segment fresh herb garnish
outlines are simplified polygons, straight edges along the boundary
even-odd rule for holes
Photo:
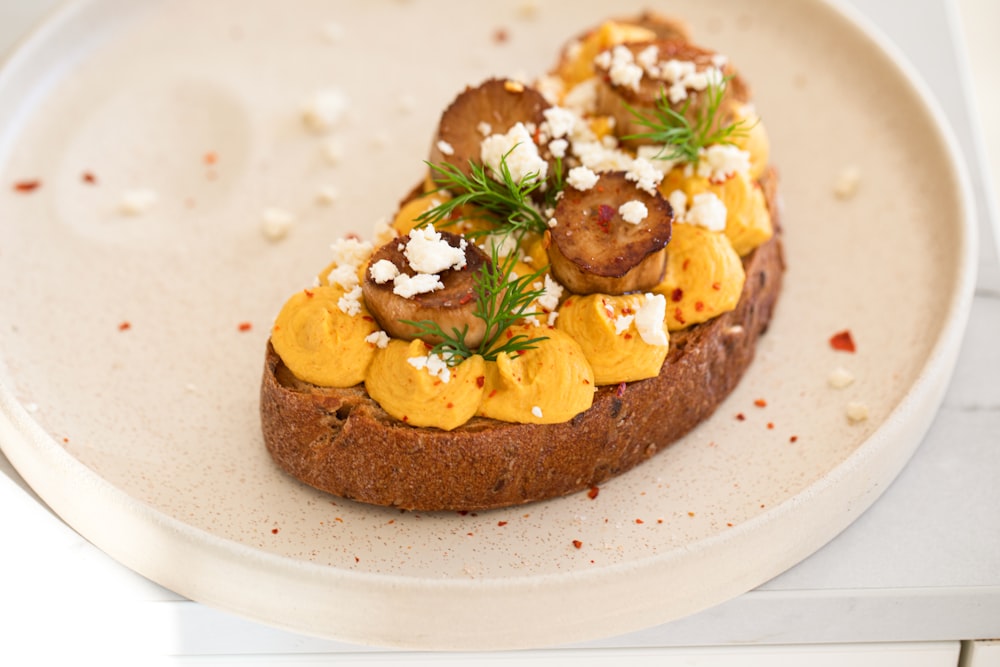
[[[454,366],[475,354],[479,354],[487,361],[495,361],[500,354],[516,354],[536,347],[536,343],[546,340],[546,336],[534,337],[518,334],[508,337],[507,329],[520,319],[545,314],[540,312],[528,312],[531,303],[544,294],[544,289],[536,289],[532,285],[541,278],[547,267],[522,277],[512,277],[517,260],[517,254],[511,254],[501,260],[498,246],[493,245],[491,249],[491,262],[483,264],[474,277],[474,290],[476,298],[476,309],[473,314],[486,323],[486,329],[482,343],[474,350],[466,344],[468,324],[461,330],[455,328],[449,333],[442,330],[439,324],[432,320],[408,321],[403,322],[419,329],[421,335],[432,335],[443,340],[431,349],[430,354],[440,355],[449,366]]]
[[[693,123],[687,115],[693,98],[688,97],[679,110],[672,108],[665,88],[660,90],[652,116],[627,105],[627,109],[640,125],[646,127],[650,131],[622,137],[626,139],[647,139],[663,146],[656,159],[679,161],[697,164],[701,149],[714,144],[732,144],[734,138],[744,136],[748,130],[744,119],[728,125],[715,126],[726,86],[731,77],[726,77],[719,80],[711,78],[704,92],[705,104],[696,110]]]
[[[527,231],[542,233],[547,229],[546,221],[530,196],[545,183],[538,172],[530,173],[518,181],[514,179],[507,163],[507,158],[516,146],[501,157],[499,180],[492,178],[485,166],[470,159],[469,165],[471,174],[467,175],[452,164],[427,162],[439,191],[445,190],[453,194],[452,198],[426,211],[416,218],[417,225],[432,224],[446,226],[463,218],[456,215],[464,205],[470,204],[498,227],[492,232],[473,232],[466,234],[473,237],[489,233],[513,234],[519,238]],[[558,177],[561,182],[561,163]]]

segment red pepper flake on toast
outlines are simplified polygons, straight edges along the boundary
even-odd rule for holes
[[[829,341],[830,345],[834,350],[852,353],[856,352],[856,346],[851,333],[850,330],[843,330],[833,335]]]

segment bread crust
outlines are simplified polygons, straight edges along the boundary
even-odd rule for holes
[[[592,408],[559,425],[510,423],[477,417],[453,431],[408,426],[390,417],[359,385],[346,389],[317,387],[294,378],[268,342],[260,396],[261,418],[265,444],[275,462],[294,478],[331,494],[371,504],[414,510],[480,510],[517,505],[569,494],[592,487],[645,461],[707,419],[733,390],[752,361],[759,337],[767,330],[781,290],[784,264],[777,205],[777,180],[772,169],[763,182],[776,235],[743,259],[747,278],[737,308],[714,319],[670,335],[670,350],[658,377],[597,389]]]

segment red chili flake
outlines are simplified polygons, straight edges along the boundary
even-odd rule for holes
[[[636,518],[635,521],[636,524],[644,524],[644,521],[640,518]]]
[[[587,493],[588,498],[592,499],[596,499],[599,494],[599,487],[595,485],[590,488]]]
[[[122,321],[118,326],[118,330],[121,331],[126,331],[130,329],[131,329],[131,323],[128,321]]]
[[[483,387],[485,383],[485,377],[483,376],[479,376],[476,378],[476,382],[477,388],[483,388]]]
[[[373,322],[375,321],[373,317],[366,315],[365,315],[361,318],[365,321],[369,322]]]
[[[597,211],[597,219],[599,224],[606,226],[613,218],[616,212],[613,206],[605,204],[599,204]]]
[[[407,415],[403,415],[402,417],[402,421],[405,422],[409,421],[408,420],[408,416]]]
[[[738,421],[745,421],[746,417],[742,412],[741,413],[737,413],[735,417]]]
[[[494,389],[489,393],[488,398],[491,398],[495,396],[498,390],[496,389]]]
[[[773,430],[775,427],[774,423],[773,422],[769,422],[767,423],[767,427],[769,430]]]
[[[272,534],[277,534],[279,533],[279,529],[278,528],[274,528],[271,530]]]
[[[626,332],[623,337],[625,340],[629,340],[633,338],[632,334]]]
[[[207,151],[203,156],[203,160],[204,164],[209,165],[215,165],[218,160],[217,154],[213,151]]]
[[[14,182],[14,190],[18,192],[25,193],[32,192],[41,186],[41,180],[26,180],[22,181]]]
[[[701,301],[697,301],[695,304],[695,309],[697,312],[701,312],[705,309],[705,304]]]
[[[459,303],[463,305],[470,303],[475,297],[475,295],[471,293],[467,293],[460,298]]]
[[[657,524],[661,524],[665,522],[664,521],[662,518],[658,518],[657,520]]]
[[[844,330],[833,335],[830,339],[829,343],[834,350],[853,353],[857,350],[851,334],[850,330]]]
[[[512,331],[509,329],[505,332],[506,338],[511,339],[514,335],[513,331]]]
[[[508,522],[503,520],[499,521],[498,521],[497,525],[500,527],[506,526]]]
[[[616,392],[616,396],[619,398],[623,397],[625,393],[626,387],[627,386],[626,382],[621,382],[618,386]]]
[[[252,324],[249,322],[240,322],[237,329],[241,332],[249,332],[252,328]]]
[[[88,184],[96,184],[96,177],[92,172],[86,171],[82,175],[82,181]]]
[[[360,558],[356,556],[355,555],[354,559],[356,563],[358,563],[360,562]]]
[[[685,259],[682,264],[682,270],[686,271],[689,267],[690,263],[690,259]]]
[[[446,404],[446,408],[448,409],[452,409],[454,408],[454,404],[453,402],[449,402]]]
[[[572,300],[570,297],[563,302],[563,307],[569,307],[571,304],[572,306]]]
[[[674,289],[671,293],[671,301],[675,302],[680,302],[683,298],[683,290],[679,287]]]
[[[587,379],[585,377],[583,380],[583,383],[588,385],[592,383]]]
[[[304,293],[307,298],[311,298],[314,297],[314,292],[308,289],[304,289]]]
[[[798,439],[798,436],[794,435],[792,435],[789,440],[792,443],[796,443]]]
[[[734,524],[731,522],[727,522],[727,527],[733,527]]]
[[[693,518],[695,515],[696,514],[692,511],[687,512],[688,516]]]
[[[64,436],[62,439],[62,441],[64,444],[68,444],[69,442],[69,438]]]
[[[720,291],[722,286],[720,282],[714,282],[712,285],[712,289],[716,291]]]
[[[583,544],[582,541],[576,539],[572,541],[573,546],[577,549],[581,549]]]
[[[765,399],[759,398],[754,401],[754,405],[762,408],[767,406],[767,403]]]
[[[686,321],[683,315],[681,308],[675,308],[674,316],[678,323],[682,325],[686,324]]]
[[[507,42],[509,38],[509,34],[506,28],[501,28],[496,29],[493,34],[493,39],[496,44],[502,44]]]

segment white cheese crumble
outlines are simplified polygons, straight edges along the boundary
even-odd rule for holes
[[[643,341],[649,345],[668,346],[668,337],[664,329],[664,324],[666,312],[666,298],[661,294],[646,293],[643,303],[637,310],[635,314],[635,325]]]
[[[846,414],[849,420],[853,422],[859,422],[868,419],[869,415],[869,409],[865,404],[858,402],[849,402],[846,407]]]
[[[416,295],[435,291],[444,287],[438,275],[421,273],[411,276],[401,272],[393,281],[393,293],[404,298],[411,298]]]
[[[499,257],[504,258],[519,250],[517,239],[515,234],[494,233],[485,235],[480,246],[487,255],[492,255],[494,249]]]
[[[559,139],[567,136],[571,134],[577,122],[578,117],[573,111],[558,106],[554,106],[543,111],[544,120],[541,130],[547,134],[550,139]]]
[[[131,215],[140,215],[145,213],[158,203],[159,198],[156,192],[150,189],[140,189],[130,190],[123,193],[120,200],[120,209],[124,214]]]
[[[348,106],[348,100],[344,93],[337,89],[323,89],[315,92],[302,103],[302,118],[307,127],[317,131],[328,131],[340,123],[346,113]]]
[[[576,189],[582,191],[590,190],[598,181],[598,175],[591,168],[584,166],[579,166],[570,169],[566,177],[566,183]]]
[[[632,200],[623,204],[619,207],[618,211],[621,216],[626,222],[637,225],[647,218],[648,214],[648,209],[643,202],[636,200]]]
[[[350,316],[357,316],[361,311],[361,302],[362,290],[360,285],[356,285],[343,295],[338,301],[338,308],[344,313]]]
[[[378,348],[383,349],[387,347],[390,339],[386,332],[379,330],[367,335],[364,340],[369,343],[374,345]]]
[[[635,62],[635,58],[630,49],[623,45],[617,45],[610,50],[600,53],[594,60],[595,64],[608,71],[608,75],[612,84],[637,91],[644,72],[642,67]]]
[[[539,419],[543,418],[543,414],[542,409],[538,406],[533,406],[531,410],[531,414],[535,417]]]
[[[419,273],[428,274],[436,274],[449,269],[459,270],[466,266],[466,242],[463,238],[459,247],[452,247],[432,225],[415,228],[411,231],[403,252],[411,267]]]
[[[372,242],[360,241],[354,238],[343,238],[330,245],[334,257],[333,262],[335,268],[331,270],[327,277],[328,282],[340,285],[348,291],[359,284],[358,274],[361,264],[367,261],[373,250]]]
[[[563,159],[566,155],[566,152],[569,147],[569,144],[567,140],[561,138],[553,140],[548,144],[549,150],[553,157]]]
[[[500,162],[503,158],[514,182],[520,182],[530,175],[534,175],[539,181],[547,176],[548,164],[539,154],[537,145],[533,142],[531,134],[523,123],[518,122],[505,134],[493,134],[481,141],[481,162],[487,166],[492,178],[502,182]]]
[[[834,186],[834,192],[835,196],[841,199],[849,199],[855,195],[860,184],[861,176],[859,168],[855,166],[849,166],[844,168],[838,176]]]
[[[450,381],[450,370],[444,359],[438,355],[430,354],[425,356],[407,358],[408,363],[418,370],[426,370],[431,376],[439,378],[442,382],[447,383]]]
[[[656,189],[664,177],[664,173],[655,167],[650,161],[643,158],[635,158],[629,167],[626,172],[626,179],[635,182],[638,188],[652,195],[656,193]]]
[[[697,171],[698,175],[717,183],[725,180],[738,173],[745,175],[749,173],[750,165],[750,153],[731,144],[716,144],[700,149]]]
[[[322,185],[317,188],[316,198],[319,203],[327,205],[333,204],[340,196],[340,192],[335,186],[329,185]]]
[[[287,236],[295,220],[295,216],[291,213],[282,209],[275,207],[267,207],[261,213],[261,220],[263,233],[270,240],[279,240]]]
[[[550,312],[555,311],[559,304],[559,302],[564,290],[563,286],[548,274],[545,274],[544,278],[543,293],[537,300],[540,307],[546,311]]]
[[[440,152],[445,155],[449,156],[454,155],[454,149],[452,145],[446,141],[442,139],[437,142],[437,147]]]
[[[477,126],[477,130],[483,137],[487,137],[493,134],[492,127],[490,124],[484,121],[480,121]]]
[[[845,388],[854,382],[854,376],[846,369],[842,367],[837,367],[829,374],[828,381],[831,387],[839,389]]]
[[[369,273],[373,280],[378,284],[384,284],[395,279],[400,273],[398,267],[393,263],[385,258],[373,263],[369,268]]]
[[[584,116],[594,113],[597,106],[597,77],[591,77],[578,84],[566,92],[562,101],[562,105]]]
[[[625,332],[630,328],[635,317],[634,313],[626,315],[622,314],[615,318],[614,321],[616,335],[620,335]]]
[[[699,225],[711,231],[719,232],[724,231],[726,226],[727,210],[725,204],[714,193],[708,192],[700,193],[694,196],[689,207],[687,194],[680,190],[674,190],[667,197],[673,211],[675,221],[685,223]]]

